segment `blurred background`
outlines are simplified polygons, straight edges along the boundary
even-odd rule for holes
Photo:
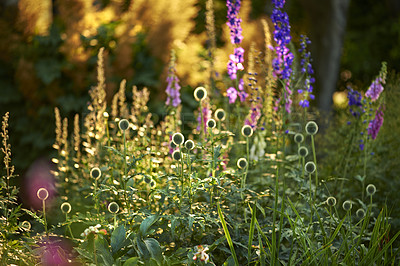
[[[88,100],[88,90],[96,84],[96,58],[99,48],[105,47],[107,87],[107,99],[110,100],[122,79],[127,79],[127,86],[148,87],[151,91],[151,111],[162,113],[158,103],[165,100],[166,79],[171,48],[177,52],[177,72],[183,92],[190,92],[192,88],[207,82],[209,62],[207,49],[206,16],[206,0],[25,0],[0,0],[0,114],[10,111],[10,139],[16,172],[22,175],[35,160],[51,157],[55,134],[54,117],[54,107],[60,107],[61,116],[72,118],[75,113],[85,114]],[[349,84],[356,89],[365,91],[380,69],[382,61],[387,61],[389,71],[400,69],[400,1],[396,0],[289,0],[286,5],[290,20],[293,42],[297,43],[302,33],[308,35],[312,41],[311,49],[316,78],[316,92],[318,100],[313,103],[318,110],[334,114],[337,108],[333,103],[333,94],[344,91]],[[247,51],[253,41],[259,50],[263,52],[264,36],[261,18],[269,19],[272,9],[271,0],[242,1],[241,15],[244,39],[243,46]],[[224,76],[228,57],[232,50],[226,20],[226,1],[215,0],[214,5],[217,49],[214,63],[217,72]]]

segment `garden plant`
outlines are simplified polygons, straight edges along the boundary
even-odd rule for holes
[[[210,63],[210,77],[196,88],[181,89],[176,66],[179,61],[174,51],[170,52],[164,117],[154,116],[148,106],[149,90],[134,87],[128,91],[125,80],[121,81],[119,89],[108,105],[106,98],[105,81],[104,47],[98,53],[97,83],[89,92],[91,100],[84,115],[77,114],[72,123],[61,117],[59,108],[55,109],[55,141],[53,146],[57,154],[52,160],[55,166],[51,171],[54,179],[29,191],[38,203],[35,209],[24,208],[17,201],[19,188],[11,184],[17,175],[14,170],[8,128],[10,113],[3,115],[1,136],[4,168],[0,185],[0,264],[35,265],[300,265],[399,265],[398,233],[391,230],[391,212],[385,205],[376,203],[375,199],[382,191],[378,184],[371,183],[370,168],[387,107],[385,97],[388,72],[385,62],[365,93],[347,88],[348,105],[337,131],[347,132],[339,144],[342,154],[332,151],[334,159],[327,155],[320,159],[318,145],[329,147],[320,136],[322,127],[317,121],[322,120],[312,108],[314,79],[311,55],[307,48],[311,40],[302,35],[298,44],[292,42],[289,22],[284,0],[273,0],[272,34],[266,21],[264,27],[265,49],[257,52],[253,45],[248,52],[241,47],[243,35],[240,14],[241,0],[227,0],[227,16],[232,52],[227,60],[227,72],[217,76]],[[214,39],[212,0],[208,0],[207,29]],[[193,104],[193,113],[188,115],[181,102],[188,97]],[[214,60],[213,45],[209,45],[210,61]]]

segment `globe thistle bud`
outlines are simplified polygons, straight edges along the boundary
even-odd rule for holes
[[[299,133],[298,133],[294,135],[294,141],[297,143],[302,143],[304,141],[304,137],[303,134]]]
[[[253,133],[253,131],[252,127],[248,125],[244,125],[242,128],[241,132],[244,137],[251,137]]]
[[[109,116],[108,112],[104,112],[103,115],[104,118],[108,119],[109,117]]]
[[[150,183],[152,180],[150,176],[145,176],[144,179],[143,179],[146,184],[150,184]]]
[[[311,174],[315,172],[316,168],[316,166],[314,162],[310,161],[311,162],[307,162],[305,165],[305,171],[309,174]]]
[[[118,212],[119,210],[119,205],[115,202],[111,202],[108,206],[108,210],[109,212],[114,214]]]
[[[95,179],[96,179],[100,178],[102,174],[101,170],[97,167],[93,168],[92,168],[90,172],[90,176]]]
[[[172,141],[170,142],[170,146],[173,150],[174,149],[178,146]]]
[[[195,97],[196,101],[200,101],[204,100],[207,96],[207,90],[203,87],[197,87],[194,92],[194,99]]]
[[[347,211],[351,210],[352,206],[352,202],[348,200],[344,201],[346,202],[343,202],[342,206],[345,211]]]
[[[364,209],[361,208],[356,211],[356,216],[361,219],[365,217],[365,213]]]
[[[156,187],[156,182],[152,179],[150,183],[150,188],[153,189]]]
[[[331,196],[327,198],[326,203],[330,206],[332,207],[336,205],[337,202],[335,197]]]
[[[366,188],[367,195],[370,196],[374,195],[376,193],[376,189],[375,185],[371,184],[369,184]]]
[[[191,150],[195,147],[195,143],[191,140],[187,140],[185,143],[185,147],[187,150]]]
[[[308,149],[304,146],[300,146],[302,147],[299,147],[298,151],[298,155],[302,157],[306,157],[308,154]]]
[[[307,134],[310,135],[315,135],[318,131],[318,126],[314,121],[310,121],[306,124],[305,129]]]
[[[60,207],[61,211],[65,214],[70,213],[72,208],[71,209],[71,205],[67,202],[63,202],[65,203],[62,203]]]
[[[29,231],[31,228],[31,223],[28,221],[23,221],[21,225],[21,228],[27,231]]]
[[[123,131],[127,130],[129,127],[129,121],[126,119],[122,119],[120,120],[118,125],[120,130]]]
[[[181,160],[181,154],[179,150],[175,150],[172,154],[172,157],[173,159],[178,161]]]
[[[239,160],[238,158],[237,165],[239,169],[243,169],[247,167],[248,163],[246,159],[244,158],[240,158]]]
[[[206,124],[208,128],[209,128],[213,129],[216,125],[216,123],[214,119],[208,119]]]
[[[48,198],[49,194],[48,190],[45,188],[39,188],[37,192],[37,196],[40,200],[44,201]]]
[[[172,137],[172,142],[177,146],[178,146],[184,143],[184,138],[183,134],[182,134],[178,132],[179,133],[174,133]]]
[[[216,110],[214,116],[216,120],[220,121],[224,121],[226,117],[226,114],[224,110],[220,108]]]

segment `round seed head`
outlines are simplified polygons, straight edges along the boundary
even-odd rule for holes
[[[102,173],[100,169],[96,167],[94,168],[92,168],[90,172],[90,176],[95,179],[96,179],[100,178]]]
[[[172,141],[170,142],[170,146],[173,150],[174,149],[178,146]]]
[[[44,201],[48,198],[49,194],[48,190],[45,188],[42,188],[38,189],[37,193],[37,197],[41,200]]]
[[[302,147],[299,147],[298,151],[298,155],[302,157],[306,157],[308,154],[308,149],[304,146],[300,146]]]
[[[175,150],[172,154],[172,157],[173,159],[178,161],[181,160],[181,154],[179,150]]]
[[[318,131],[318,126],[315,121],[310,121],[306,124],[305,129],[307,134],[311,135],[315,135]]]
[[[27,231],[29,231],[31,228],[31,223],[28,221],[23,221],[21,225],[22,229],[23,229]]]
[[[174,133],[172,137],[172,142],[177,146],[178,146],[184,143],[184,138],[183,134],[179,133]]]
[[[365,213],[364,209],[361,209],[361,208],[356,211],[356,216],[361,219],[365,217]]]
[[[109,118],[109,116],[108,112],[104,112],[103,115],[104,118]]]
[[[156,182],[153,180],[151,180],[150,185],[150,186],[153,190],[156,186]]]
[[[62,203],[60,207],[61,211],[65,214],[70,213],[71,209],[72,209],[70,204],[67,202],[63,202],[65,203]]]
[[[294,140],[296,143],[301,143],[304,141],[304,137],[303,134],[299,133],[297,133],[296,135],[295,133]]]
[[[147,176],[144,177],[144,182],[148,184],[152,181],[151,177]]]
[[[216,126],[216,123],[214,119],[209,119],[207,122],[207,127],[212,129],[213,128]]]
[[[335,197],[330,196],[330,197],[327,198],[326,202],[329,206],[333,206],[332,207],[336,205],[337,202]]]
[[[129,127],[129,121],[127,119],[124,119],[120,120],[118,125],[119,125],[120,130],[123,131],[127,130]]]
[[[252,127],[248,125],[244,125],[242,128],[241,132],[244,137],[251,137],[253,133],[253,131]]]
[[[375,185],[371,184],[370,184],[366,187],[366,191],[369,196],[371,196],[375,194],[376,193],[376,189]]]
[[[192,150],[194,148],[195,144],[192,140],[187,140],[185,143],[185,148],[188,150]]]
[[[343,202],[342,206],[345,211],[349,211],[352,207],[352,205],[351,201],[347,200],[344,202]]]
[[[111,202],[108,206],[108,210],[110,213],[114,213],[114,214],[118,212],[119,210],[119,205],[115,202]]]
[[[194,92],[194,97],[196,100],[197,101],[201,101],[205,99],[207,95],[207,92],[205,88],[203,87],[197,87]]]
[[[216,110],[214,115],[216,120],[220,121],[224,121],[225,119],[225,115],[226,117],[225,111],[222,109],[220,108]]]
[[[246,168],[248,164],[246,159],[245,158],[241,158],[237,161],[237,165],[239,169],[241,169]]]
[[[316,169],[316,164],[315,166],[314,162],[310,161],[311,162],[307,162],[305,165],[305,171],[309,174],[315,173],[314,172]]]

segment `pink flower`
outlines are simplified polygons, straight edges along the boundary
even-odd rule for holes
[[[231,88],[228,88],[227,93],[227,95],[229,99],[229,103],[231,104],[235,102],[237,98],[238,94],[237,90],[233,87],[229,87]]]
[[[370,135],[373,140],[376,139],[377,136],[382,125],[384,120],[383,116],[383,112],[380,107],[376,112],[375,118],[369,123],[368,130],[368,135]]]

